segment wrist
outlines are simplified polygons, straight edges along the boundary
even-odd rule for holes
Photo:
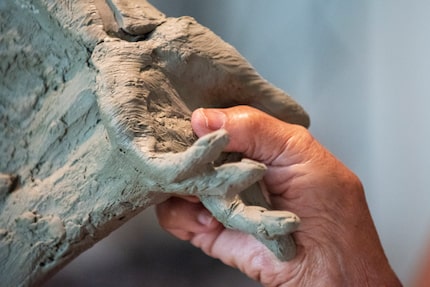
[[[366,203],[365,202],[364,193],[358,191],[350,202],[343,202],[342,207],[350,206],[340,212],[323,217],[307,228],[306,234],[296,234],[298,242],[312,248],[304,250],[300,261],[306,270],[302,270],[301,278],[307,281],[292,286],[391,286],[396,287],[402,285],[390,265],[384,251]]]
[[[349,231],[338,237],[338,252],[337,256],[340,268],[343,278],[343,282],[340,286],[385,286],[396,287],[402,285],[395,273],[392,269],[386,256],[375,227],[367,209],[364,218],[368,217],[365,224],[364,222],[350,226]]]
[[[303,269],[295,276],[298,280],[293,279],[284,284],[278,285],[283,287],[292,286],[309,286],[320,287],[331,286],[335,287],[340,286],[344,286],[371,287],[376,286],[381,287],[385,286],[390,287],[402,287],[401,283],[389,264],[383,252],[379,250],[375,250],[371,252],[362,252],[358,253],[351,250],[344,252],[336,248],[332,252],[326,249],[316,250],[313,255],[306,255],[301,265]]]
[[[364,191],[360,181],[355,175],[351,174],[348,181],[350,185],[344,190],[348,193],[347,200],[341,204],[347,208],[337,214],[337,228],[332,229],[333,233],[331,246],[334,246],[341,273],[343,277],[343,282],[340,286],[403,286],[392,269],[386,256],[381,243],[367,204]]]
[[[342,277],[342,283],[337,286],[378,286],[397,287],[401,287],[402,285],[400,281],[392,269],[383,252],[381,254],[374,256],[369,256],[370,253],[359,255],[350,262],[350,259],[343,263]]]

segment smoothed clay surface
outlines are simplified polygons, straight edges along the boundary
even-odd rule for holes
[[[251,204],[253,200],[243,201],[239,193],[262,193],[256,184],[264,175],[265,165],[246,159],[215,165],[229,139],[223,129],[197,140],[190,127],[190,112],[199,107],[228,107],[241,104],[254,106],[285,121],[308,126],[310,121],[302,108],[283,92],[262,79],[235,49],[189,17],[167,18],[145,1],[95,0],[91,1],[3,0],[0,4],[0,259],[0,277],[4,286],[26,286],[39,284],[64,265],[143,209],[166,199],[173,194],[190,194],[198,196],[206,206],[225,226],[253,234],[284,261],[294,256],[294,243],[289,235],[297,226],[299,219],[289,212],[272,211],[261,201],[262,208]]]

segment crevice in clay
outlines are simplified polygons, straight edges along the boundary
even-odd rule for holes
[[[148,36],[156,27],[164,22],[165,16],[148,3],[142,2],[145,6],[142,8],[154,16],[149,18],[154,21],[132,25],[126,25],[129,24],[125,20],[118,5],[123,6],[127,6],[124,1],[106,0],[93,0],[96,6],[103,23],[103,29],[108,35],[130,42],[134,42],[146,40]],[[136,19],[143,19],[135,15],[127,16]],[[136,10],[128,10],[128,12],[132,12]],[[137,30],[135,26],[139,27]]]

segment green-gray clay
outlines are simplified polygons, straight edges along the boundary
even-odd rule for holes
[[[1,284],[5,286],[25,286],[38,285],[71,260],[145,208],[163,201],[175,194],[191,194],[199,196],[204,205],[226,226],[252,234],[284,261],[294,256],[294,244],[289,234],[296,228],[299,221],[296,215],[283,211],[270,211],[264,202],[261,207],[249,204],[255,200],[242,200],[240,192],[259,193],[258,183],[265,173],[265,166],[255,161],[243,160],[214,165],[228,141],[228,136],[223,129],[196,140],[190,125],[190,112],[199,107],[228,107],[241,104],[254,106],[285,121],[309,126],[308,116],[290,97],[261,78],[236,50],[190,17],[168,18],[145,1],[93,0],[58,1],[42,0],[5,0],[0,3],[0,213],[0,236]]]

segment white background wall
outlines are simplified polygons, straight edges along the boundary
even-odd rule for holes
[[[337,0],[314,1],[306,0],[275,0],[267,1],[245,0],[152,0],[153,4],[169,16],[191,15],[238,49],[257,69],[268,80],[289,93],[307,109],[312,119],[311,131],[321,142],[360,176],[366,189],[367,198],[386,252],[395,270],[405,284],[410,282],[424,246],[430,239],[430,192],[428,187],[430,178],[430,53],[430,0],[365,0],[359,1]],[[148,268],[170,254],[175,254],[167,247],[170,243],[158,235],[152,215],[144,214],[139,218],[79,258],[60,274],[50,283],[63,282],[86,283],[98,273],[110,278],[103,281],[104,286],[117,286],[116,279],[124,286],[154,286],[145,284],[155,271]],[[198,272],[183,279],[173,266],[168,273],[177,286],[204,286]],[[209,281],[216,286],[251,286],[252,282],[221,278],[217,272]],[[160,246],[150,242],[151,238],[169,252],[156,258],[152,253],[146,256],[152,245],[156,254],[162,253]],[[124,268],[119,272],[101,270],[104,262],[108,268]],[[182,258],[175,258],[172,265],[184,265],[187,261]],[[163,261],[159,273],[165,274],[167,266]],[[150,265],[142,261],[157,258]],[[156,277],[154,281],[160,283],[163,277]],[[195,276],[196,284],[188,280]],[[132,261],[127,253],[135,254]],[[136,248],[141,248],[141,253],[136,254]],[[186,251],[187,257],[191,258],[190,251]],[[191,267],[184,267],[185,273]]]
[[[405,283],[410,280],[429,234],[430,220],[430,193],[429,189],[430,169],[430,20],[430,0],[381,0],[347,1],[343,0],[307,1],[278,0],[264,1],[234,0],[212,1],[193,0],[175,1],[176,7],[167,1],[152,1],[170,16],[192,15],[201,23],[209,27],[241,52],[265,78],[291,94],[308,110],[312,119],[311,130],[316,137],[360,176],[365,186],[370,207],[388,256],[394,268]]]
[[[373,166],[372,175],[368,177],[368,191],[374,216],[389,257],[402,279],[410,278],[421,254],[425,243],[430,241],[430,193],[429,189],[430,167],[430,54],[430,2],[425,0],[405,1],[386,1],[369,1],[372,20],[370,30],[371,40],[370,92],[371,121],[369,127],[372,151],[369,162]]]

